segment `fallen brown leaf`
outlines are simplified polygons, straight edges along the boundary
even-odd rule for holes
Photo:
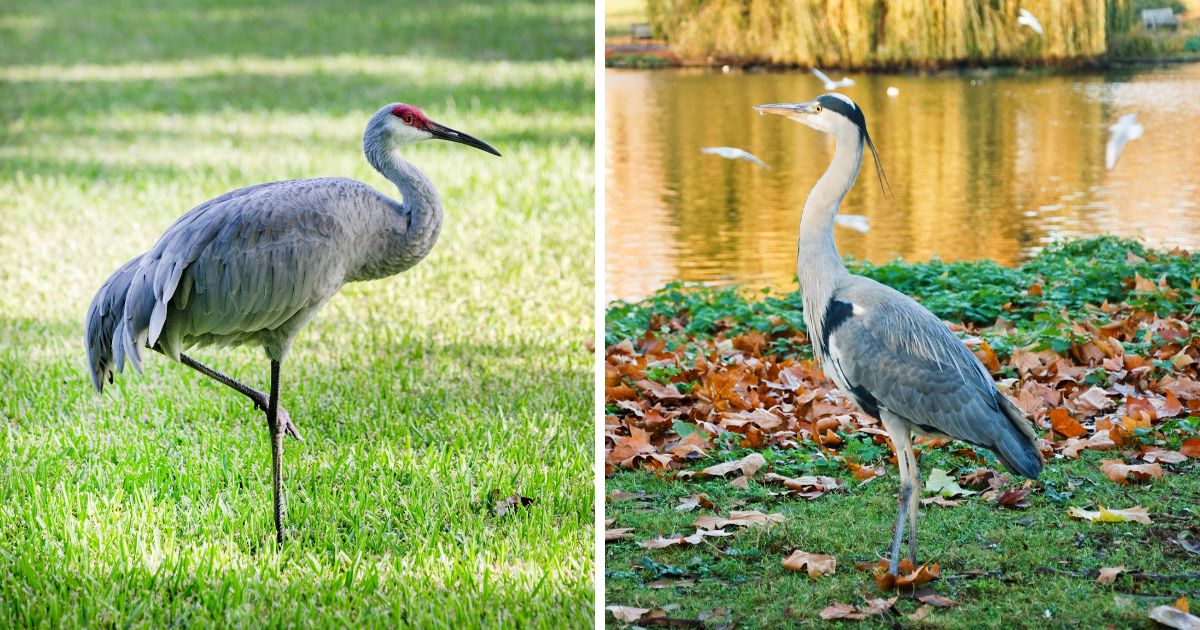
[[[618,620],[631,623],[640,619],[645,615],[650,612],[650,609],[622,606],[609,606],[605,608]]]
[[[699,530],[712,530],[721,529],[727,526],[739,526],[766,525],[785,522],[783,514],[767,514],[754,510],[748,511],[731,511],[729,518],[724,518],[714,515],[707,515],[699,517],[694,524]]]
[[[995,503],[1000,506],[1005,507],[1021,509],[1028,508],[1030,505],[1027,499],[1031,489],[1023,487],[1018,487],[1006,490],[998,494],[995,499]]]
[[[1052,428],[1055,432],[1068,438],[1079,437],[1087,434],[1087,430],[1077,421],[1070,417],[1068,410],[1064,408],[1054,408],[1049,413]]]
[[[828,555],[812,554],[797,550],[782,561],[782,566],[786,569],[797,572],[806,572],[810,578],[815,578],[823,575],[836,573],[836,558]]]
[[[940,574],[940,566],[936,563],[916,567],[907,559],[902,559],[898,566],[899,576],[888,573],[888,560],[880,560],[874,566],[873,577],[878,588],[882,591],[890,591],[902,589],[913,589],[936,579]]]
[[[1110,510],[1101,506],[1099,511],[1091,511],[1076,507],[1071,507],[1068,513],[1069,517],[1097,522],[1130,522],[1151,523],[1151,519],[1146,509],[1139,506],[1123,510]]]
[[[1116,567],[1108,567],[1100,568],[1096,582],[1102,584],[1110,584],[1114,583],[1117,576],[1126,570],[1124,566],[1120,566]]]
[[[1147,482],[1151,479],[1161,479],[1163,475],[1161,465],[1157,463],[1151,464],[1132,465],[1124,464],[1121,460],[1101,460],[1101,470],[1111,480],[1125,486],[1130,480],[1141,483]]]
[[[706,468],[701,471],[701,474],[722,477],[734,471],[740,471],[746,477],[752,477],[759,469],[765,465],[765,459],[760,453],[752,453],[741,459],[729,461]]]
[[[614,529],[605,529],[605,543],[614,542],[633,537],[632,536],[633,528],[614,528]]]
[[[532,505],[536,499],[522,496],[518,492],[495,503],[495,512],[497,516],[503,516],[514,512],[519,508]],[[493,491],[493,497],[501,493],[498,491]]]
[[[1179,630],[1200,630],[1200,618],[1180,610],[1172,606],[1162,605],[1151,609],[1148,614],[1149,618],[1165,626]]]

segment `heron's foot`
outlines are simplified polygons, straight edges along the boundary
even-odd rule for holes
[[[285,435],[288,435],[299,441],[304,441],[290,417],[290,415],[284,407],[279,406],[277,410],[279,420]],[[265,395],[252,397],[255,409],[262,411],[266,414],[269,407],[268,401]],[[268,426],[271,418],[267,418]]]

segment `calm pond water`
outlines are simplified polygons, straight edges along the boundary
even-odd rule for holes
[[[941,74],[931,76],[853,75],[858,85],[841,90],[862,107],[895,196],[883,196],[868,155],[841,212],[868,215],[871,228],[866,234],[839,227],[836,236],[841,253],[878,262],[900,257],[911,261],[993,259],[1012,266],[1059,237],[1110,233],[1143,238],[1152,245],[1200,248],[1200,64],[1075,74],[1025,72]],[[833,143],[827,136],[780,117],[755,115],[752,104],[807,100],[825,91],[810,73],[726,74],[695,70],[649,71],[606,70],[606,290],[609,298],[633,299],[647,295],[672,279],[786,289],[794,288],[795,243],[803,200],[832,157]],[[1113,171],[1104,168],[1108,128],[1120,115],[1135,112],[1146,129],[1143,138],[1128,143]],[[705,146],[738,146],[762,158],[771,169],[700,153]],[[899,88],[898,98],[886,96],[888,86]]]

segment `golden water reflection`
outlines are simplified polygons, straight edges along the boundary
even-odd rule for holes
[[[838,227],[837,240],[841,253],[880,262],[895,258],[961,260],[988,258],[1011,265],[1061,237],[1107,233],[1139,237],[1156,246],[1200,246],[1200,63],[1156,68],[1068,74],[1018,72],[999,75],[976,73],[917,76],[857,75],[857,85],[843,90],[863,108],[894,195],[884,196],[868,159],[841,212],[869,215],[872,228],[866,234]],[[606,291],[610,299],[646,296],[670,280],[793,288],[796,232],[804,198],[833,155],[830,138],[780,117],[753,115],[754,103],[806,100],[822,92],[821,84],[806,73],[725,74],[691,70],[657,71],[606,70]],[[1127,144],[1115,169],[1105,170],[1104,155],[1109,125],[1131,111],[1145,127],[1144,137]],[[759,156],[771,169],[699,153],[706,146],[735,146]],[[901,90],[895,99],[885,95],[889,85]]]

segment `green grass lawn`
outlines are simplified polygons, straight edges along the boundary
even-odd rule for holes
[[[863,624],[888,628],[898,622],[904,626],[954,628],[1075,627],[1154,627],[1145,614],[1150,607],[1171,603],[1181,596],[1200,599],[1200,558],[1169,541],[1189,525],[1200,526],[1200,477],[1194,471],[1143,487],[1119,486],[1101,475],[1098,462],[1114,454],[1088,452],[1078,461],[1052,460],[1039,481],[1062,490],[1075,483],[1072,498],[1056,501],[1041,493],[1031,494],[1029,509],[1004,509],[972,496],[956,507],[922,506],[919,523],[918,562],[939,562],[942,578],[928,586],[957,603],[953,607],[933,610],[919,625],[906,618],[922,605],[913,599],[900,599],[893,615],[870,617]],[[887,555],[895,515],[898,478],[893,464],[887,474],[861,487],[851,475],[834,473],[847,488],[846,494],[828,494],[811,501],[769,495],[781,488],[752,481],[748,490],[731,489],[727,480],[699,482],[668,481],[648,472],[619,472],[606,481],[606,492],[645,492],[650,500],[609,503],[605,515],[618,527],[633,527],[634,538],[606,545],[606,604],[655,609],[679,605],[670,617],[695,619],[702,613],[724,608],[738,627],[775,627],[823,624],[817,613],[835,602],[864,606],[864,599],[889,596],[878,591],[869,573],[855,569],[856,562],[873,562]],[[661,535],[694,533],[693,521],[712,510],[675,511],[681,500],[705,492],[723,517],[732,509],[784,514],[785,523],[767,528],[751,528],[689,548],[643,549],[635,543]],[[1085,522],[1068,518],[1068,508],[1090,502],[1114,508],[1145,506],[1155,517],[1153,524]],[[836,574],[813,578],[783,569],[781,561],[796,549],[837,558]],[[1096,584],[1096,568],[1121,566],[1156,576],[1192,575],[1161,580],[1123,574],[1112,585]],[[935,466],[945,469],[970,463],[935,450],[921,457],[923,479]],[[804,455],[780,454],[771,460],[777,469],[797,464]]]
[[[0,626],[304,625],[589,627],[593,614],[592,354],[593,254],[593,8],[589,2],[371,2],[252,7],[237,1],[57,3],[18,0],[0,9],[0,390]],[[361,157],[361,130],[372,111],[394,99],[418,105],[434,119],[488,141],[505,154],[503,159],[449,143],[427,143],[406,152],[438,185],[448,212],[440,243],[423,264],[395,278],[346,287],[302,333],[283,368],[283,401],[308,442],[285,444],[286,545],[274,548],[270,507],[269,448],[264,419],[238,395],[159,355],[149,356],[144,377],[127,371],[102,398],[91,390],[82,343],[82,317],[95,290],[118,265],[148,248],[176,217],[200,202],[242,185],[291,178],[340,174],[397,194]],[[265,389],[269,365],[258,349],[196,350],[197,358]],[[493,511],[492,491],[534,497],[536,503],[501,517]]]

